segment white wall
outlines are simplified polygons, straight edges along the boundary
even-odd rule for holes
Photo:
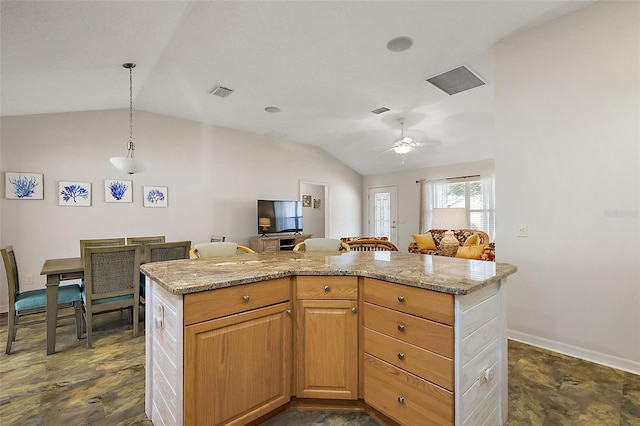
[[[500,260],[518,265],[518,272],[509,279],[508,319],[511,336],[535,344],[640,373],[640,234],[639,230],[640,168],[640,2],[599,2],[546,24],[506,39],[495,47],[495,92],[497,144],[496,153],[497,226]],[[515,237],[519,223],[528,223],[529,238]]]
[[[397,185],[398,218],[398,247],[400,251],[406,252],[409,244],[413,240],[412,235],[420,232],[419,227],[419,204],[420,184],[415,182],[422,179],[431,180],[452,177],[482,174],[493,174],[494,160],[483,160],[479,161],[455,164],[381,175],[363,176],[362,197],[364,204],[362,214],[362,228],[359,235],[368,235],[368,209],[366,205],[368,190],[371,187],[389,185]]]
[[[44,259],[79,256],[79,239],[124,236],[166,235],[168,241],[188,239],[194,244],[208,240],[211,234],[227,236],[227,240],[249,245],[249,236],[257,235],[256,199],[298,199],[300,181],[326,182],[330,187],[330,214],[332,238],[352,234],[361,228],[361,175],[317,148],[230,129],[204,125],[190,121],[139,111],[134,111],[134,133],[137,157],[151,160],[153,168],[138,175],[126,176],[111,167],[108,157],[125,155],[128,138],[128,109],[6,117],[1,118],[0,166],[2,171],[36,172],[44,174],[45,200],[0,200],[0,246],[14,245],[23,289],[42,288],[46,279],[39,274]],[[92,207],[58,207],[57,189],[59,180],[92,182]],[[104,179],[129,179],[133,181],[134,198],[131,204],[104,203]],[[142,208],[142,185],[168,186],[169,208]],[[0,290],[0,310],[7,310],[6,276],[2,271]],[[30,276],[35,282],[31,285],[26,285]]]

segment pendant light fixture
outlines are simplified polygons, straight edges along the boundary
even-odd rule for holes
[[[129,114],[130,134],[127,146],[127,157],[111,157],[110,160],[112,165],[119,170],[131,174],[143,172],[145,170],[150,167],[150,162],[145,160],[140,160],[135,158],[135,146],[133,138],[133,119],[132,96],[132,71],[136,64],[134,63],[126,63],[121,66],[129,70]]]

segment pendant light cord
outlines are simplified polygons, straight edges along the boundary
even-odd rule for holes
[[[130,129],[130,139],[129,137],[127,156],[129,158],[135,158],[135,145],[133,139],[133,123],[132,100],[132,71],[133,67],[129,67],[130,75],[130,88],[129,99],[130,103],[129,107]]]

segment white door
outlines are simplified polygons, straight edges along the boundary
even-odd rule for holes
[[[397,212],[396,195],[397,189],[395,185],[393,186],[375,187],[369,188],[368,193],[369,215],[369,236],[376,237],[387,236],[392,243],[397,244]]]

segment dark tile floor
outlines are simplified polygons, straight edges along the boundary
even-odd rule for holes
[[[131,338],[131,329],[125,318],[121,318],[119,313],[98,316],[93,350],[87,349],[84,341],[76,342],[73,319],[62,320],[58,329],[57,354],[45,356],[45,323],[19,329],[10,357],[4,354],[7,333],[6,313],[0,317],[0,425],[106,425],[152,425],[144,413],[144,345],[144,333],[135,339]],[[609,368],[515,342],[509,342],[509,426],[533,425],[620,426],[640,426],[640,376]],[[288,411],[269,422],[266,426],[380,426],[376,421],[363,414]]]

